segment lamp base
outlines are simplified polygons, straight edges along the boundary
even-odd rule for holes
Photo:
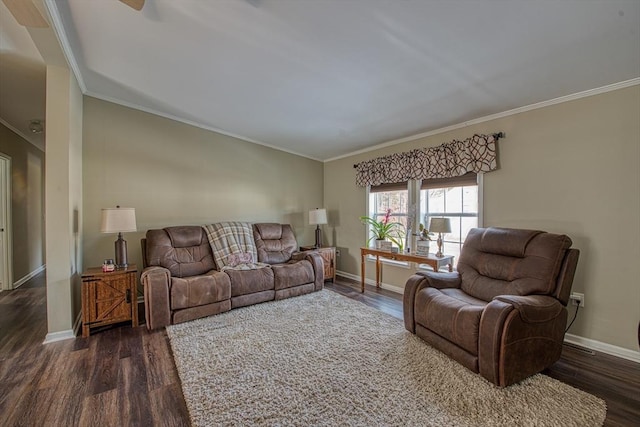
[[[116,268],[121,269],[128,267],[127,250],[127,242],[122,238],[122,233],[118,233],[118,238],[115,242],[115,260]]]
[[[315,247],[318,248],[322,247],[322,232],[318,224],[317,227],[315,231]]]
[[[437,240],[438,250],[436,254],[435,253],[436,257],[443,257],[444,255],[442,251],[443,243],[442,237],[442,233],[439,233],[438,239]]]

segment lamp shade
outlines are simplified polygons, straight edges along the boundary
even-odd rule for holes
[[[309,224],[312,225],[318,225],[327,224],[327,217],[326,210],[324,209],[315,209],[309,211]]]
[[[450,218],[431,218],[430,220],[429,231],[436,233],[450,233],[451,231]]]
[[[106,208],[102,209],[101,227],[100,230],[103,233],[109,233],[130,232],[137,231],[135,212],[135,208],[122,208],[119,207],[115,208]]]

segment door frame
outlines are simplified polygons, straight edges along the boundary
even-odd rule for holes
[[[0,197],[0,207],[4,212],[5,224],[0,224],[0,228],[4,227],[5,238],[1,240],[3,245],[2,252],[4,259],[4,277],[2,277],[2,284],[0,290],[13,290],[13,284],[12,259],[13,259],[12,246],[11,191],[11,158],[5,154],[0,153],[0,174],[3,174],[0,178],[0,185],[4,186],[3,190],[4,198]]]

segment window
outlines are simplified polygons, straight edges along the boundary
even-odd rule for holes
[[[442,217],[449,218],[451,223],[451,233],[443,234],[443,252],[449,255],[454,255],[456,264],[462,247],[470,229],[479,226],[480,203],[478,177],[474,172],[456,178],[424,180],[421,185],[420,198],[420,220],[427,228],[431,217]],[[434,241],[431,246],[431,252],[437,252],[436,242],[437,236],[433,236]]]
[[[406,232],[409,208],[409,193],[407,189],[407,182],[395,184],[388,184],[371,187],[369,191],[369,216],[379,221],[383,219],[389,209],[391,210],[391,214],[390,221],[402,223]]]

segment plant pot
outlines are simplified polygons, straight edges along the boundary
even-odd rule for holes
[[[392,245],[393,244],[389,241],[385,240],[375,240],[376,249],[384,251],[391,251]]]
[[[429,240],[418,240],[416,243],[416,254],[419,255],[425,255],[425,256],[429,254],[430,242]]]

